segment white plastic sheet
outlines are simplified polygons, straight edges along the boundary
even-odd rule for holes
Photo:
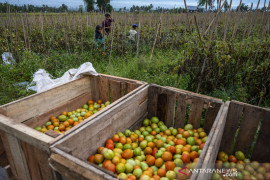
[[[83,64],[77,69],[71,69],[64,73],[65,74],[61,77],[56,79],[52,79],[52,76],[43,69],[39,69],[38,71],[34,73],[33,78],[33,80],[27,89],[28,91],[29,89],[37,92],[41,92],[62,84],[79,78],[85,75],[93,75],[97,76],[98,74],[90,62],[87,62]]]
[[[2,59],[4,64],[10,64],[14,62],[15,61],[11,53],[9,52],[4,52],[2,55]]]

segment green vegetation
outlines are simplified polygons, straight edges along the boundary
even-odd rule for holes
[[[45,69],[56,78],[62,76],[64,72],[71,68],[77,68],[84,62],[91,62],[98,72],[118,76],[136,79],[165,86],[171,86],[196,92],[200,78],[202,82],[198,92],[227,100],[232,99],[266,107],[270,107],[270,73],[269,69],[270,63],[270,36],[267,22],[262,19],[269,17],[261,12],[257,14],[247,14],[238,22],[236,32],[234,33],[238,17],[237,13],[231,15],[226,35],[227,39],[223,41],[225,28],[227,19],[225,14],[221,16],[207,35],[200,40],[193,17],[190,17],[191,29],[186,23],[186,14],[163,14],[161,24],[157,34],[157,30],[161,13],[152,13],[141,14],[140,21],[141,25],[138,58],[136,54],[137,46],[131,47],[125,37],[133,23],[139,24],[139,14],[135,13],[119,14],[112,14],[116,21],[113,26],[114,32],[105,38],[106,55],[101,55],[93,43],[94,33],[94,27],[102,22],[103,14],[51,14],[47,15],[37,14],[32,14],[27,17],[11,14],[11,24],[9,29],[9,18],[2,14],[0,18],[4,22],[0,28],[0,54],[9,51],[14,55],[16,62],[12,65],[0,65],[0,104],[4,104],[28,95],[34,92],[27,92],[24,86],[14,86],[15,83],[27,81],[31,83],[33,73],[40,68]],[[201,36],[215,15],[197,14],[197,20]],[[156,42],[152,60],[150,60],[151,52],[155,38]],[[207,56],[205,69],[201,76],[202,65]],[[23,17],[24,27],[20,21]],[[208,53],[207,49],[210,41]],[[210,39],[211,31],[213,33]]]

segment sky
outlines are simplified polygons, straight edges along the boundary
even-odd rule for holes
[[[184,0],[134,0],[130,1],[126,0],[111,0],[111,4],[115,9],[126,7],[129,9],[132,5],[136,5],[140,6],[153,4],[155,8],[159,6],[161,7],[168,8],[180,7],[184,7]],[[58,7],[62,5],[62,4],[66,4],[69,7],[73,8],[77,8],[81,5],[85,5],[83,0],[46,0],[48,1],[40,0],[0,0],[1,3],[7,2],[11,4],[23,5],[24,4],[31,4],[36,6],[40,6],[43,4],[45,4],[49,6]],[[256,7],[258,1],[256,0],[242,0],[242,3],[244,3],[250,6],[253,1],[253,7]],[[196,6],[198,1],[199,0],[186,0],[187,4],[188,5],[192,6]],[[232,6],[235,7],[239,5],[240,0],[233,0]],[[265,0],[261,0],[260,5],[260,7],[263,7],[264,1]],[[268,5],[269,1],[270,0],[266,0],[266,6]]]

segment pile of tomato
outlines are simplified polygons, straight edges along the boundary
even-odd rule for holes
[[[80,108],[76,110],[69,112],[62,112],[62,113],[58,118],[54,116],[51,116],[49,121],[47,122],[43,126],[39,126],[35,127],[36,130],[45,133],[50,130],[52,130],[56,132],[61,134],[82,122],[89,117],[96,113],[110,104],[110,102],[108,101],[104,103],[100,100],[96,102],[92,101],[94,100],[90,100]]]
[[[165,124],[156,117],[152,117],[151,120],[145,119],[141,128],[132,132],[128,128],[124,133],[120,132],[114,134],[111,138],[107,140],[104,146],[98,148],[97,153],[89,157],[88,161],[106,169],[116,174],[119,178],[131,180],[136,179],[155,179],[168,180],[179,178],[190,178],[191,173],[185,174],[177,172],[182,168],[187,167],[187,169],[195,168],[196,163],[198,160],[207,139],[207,135],[202,128],[194,129],[191,124],[187,124],[184,129],[180,128],[176,129],[172,127],[168,128]]]

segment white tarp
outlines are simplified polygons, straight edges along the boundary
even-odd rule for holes
[[[5,65],[6,64],[10,64],[14,62],[14,59],[11,53],[9,52],[4,52],[2,55],[2,59]]]
[[[43,69],[39,69],[38,71],[34,73],[33,78],[33,80],[29,86],[32,86],[27,88],[28,91],[29,89],[37,92],[41,92],[47,90],[64,83],[77,79],[83,76],[84,75],[93,75],[98,76],[98,74],[90,62],[87,62],[83,64],[77,69],[71,69],[64,73],[65,74],[61,77],[56,79],[52,79],[52,76]]]

